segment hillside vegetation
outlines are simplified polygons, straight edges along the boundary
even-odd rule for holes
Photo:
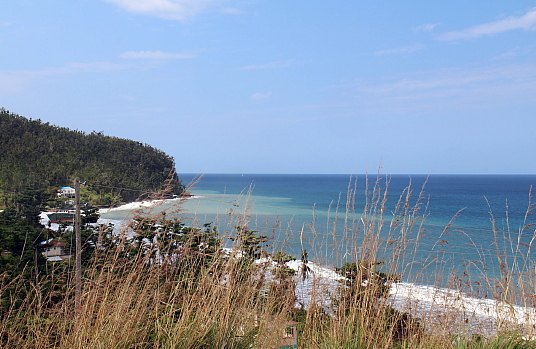
[[[82,182],[87,182],[89,190],[95,199],[107,197],[101,204],[106,204],[112,196],[115,201],[132,201],[145,193],[159,191],[165,183],[171,189],[167,194],[180,194],[183,188],[175,173],[174,159],[170,156],[152,146],[131,140],[108,136],[100,132],[87,133],[56,126],[43,121],[29,119],[0,108],[0,184],[0,193],[5,199],[9,194],[18,193],[26,189],[40,189],[47,188],[47,192],[52,193],[60,186],[72,185],[74,178],[79,177]]]

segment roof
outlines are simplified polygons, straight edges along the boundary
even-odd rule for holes
[[[59,241],[54,239],[52,239],[45,241],[41,242],[41,245],[53,247],[64,247],[66,246],[66,242]]]

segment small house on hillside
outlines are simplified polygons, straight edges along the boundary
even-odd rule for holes
[[[298,331],[297,327],[299,323],[285,319],[280,319],[270,316],[261,316],[253,314],[250,314],[249,321],[245,321],[243,325],[239,327],[236,333],[236,338],[246,338],[251,336],[251,328],[253,327],[257,329],[262,328],[263,330],[263,338],[257,338],[259,340],[263,343],[263,348],[270,349],[291,349],[298,348]],[[253,336],[258,337],[258,333]]]
[[[298,331],[297,327],[298,323],[293,321],[288,320],[284,320],[273,318],[268,318],[266,323],[261,326],[265,329],[264,330],[271,334],[269,343],[265,343],[265,348],[282,349],[291,349],[298,348]],[[259,323],[256,324],[259,326]]]
[[[50,239],[41,243],[41,247],[44,249],[42,253],[45,258],[46,256],[47,261],[63,261],[71,258],[70,250],[69,252],[66,248],[66,243],[54,239]]]
[[[298,336],[297,325],[298,323],[291,321],[286,321],[285,324],[284,331],[282,334],[281,339],[281,343],[280,341],[281,347],[278,349],[287,349],[298,348]]]
[[[69,186],[61,187],[61,188],[62,189],[58,190],[58,197],[67,198],[74,198],[75,196],[75,189]]]

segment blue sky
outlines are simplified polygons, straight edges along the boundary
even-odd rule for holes
[[[88,132],[97,131],[150,144],[175,157],[178,173],[359,173],[376,170],[381,163],[387,173],[534,174],[536,169],[533,153],[536,148],[536,0],[528,1],[319,1],[213,0],[22,0],[0,2],[0,107],[30,118]]]

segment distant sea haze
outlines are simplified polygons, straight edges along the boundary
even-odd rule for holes
[[[308,251],[309,258],[325,265],[338,266],[347,261],[369,258],[384,260],[388,268],[401,274],[404,280],[424,284],[436,284],[439,276],[442,283],[455,282],[479,285],[481,276],[498,277],[506,265],[510,266],[516,257],[517,268],[528,268],[535,260],[530,251],[534,233],[531,224],[536,222],[536,218],[529,213],[531,208],[531,187],[536,184],[536,175],[380,175],[309,175],[205,174],[191,191],[196,197],[186,200],[182,216],[190,224],[214,221],[222,234],[232,234],[238,224],[273,238],[270,242],[274,250],[283,250],[299,259],[303,248]],[[372,248],[368,232],[379,232],[376,242],[379,248]],[[194,174],[181,174],[180,178],[186,185],[194,178]],[[118,212],[103,215],[103,218],[121,219]]]

